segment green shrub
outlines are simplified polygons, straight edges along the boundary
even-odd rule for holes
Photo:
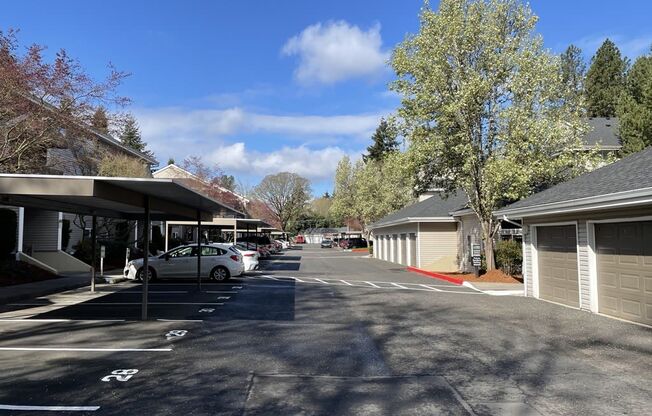
[[[504,272],[509,275],[520,274],[522,269],[522,245],[520,242],[512,240],[501,240],[496,243],[495,251],[496,253],[496,262],[498,267]]]
[[[62,233],[61,250],[65,251],[68,247],[69,244],[72,231],[71,226],[70,220],[66,219],[62,219]]]
[[[17,221],[16,213],[12,210],[6,209],[0,209],[0,234],[3,238],[0,238],[0,258],[5,259],[15,249],[16,245]]]

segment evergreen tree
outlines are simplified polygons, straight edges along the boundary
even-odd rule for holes
[[[565,52],[561,54],[561,69],[562,80],[568,91],[568,101],[573,105],[581,105],[584,92],[584,79],[586,70],[586,66],[583,59],[581,49],[574,45],[570,45]]]
[[[137,121],[132,115],[128,115],[125,122],[120,138],[123,144],[133,149],[146,154],[151,154],[146,148],[146,143],[142,139]]]
[[[587,73],[585,84],[586,89],[588,113],[592,117],[612,117],[616,115],[616,109],[621,92],[624,86],[624,77],[628,64],[627,59],[621,57],[621,53],[615,44],[607,38],[591,60],[591,65]]]
[[[628,71],[624,90],[618,108],[618,114],[620,125],[619,132],[623,146],[622,150],[623,154],[627,154],[639,151],[648,146],[652,145],[652,49],[648,55],[639,57]]]
[[[93,115],[91,121],[91,126],[96,130],[108,134],[109,130],[109,123],[106,111],[103,106],[99,106],[96,110]]]
[[[367,148],[368,154],[363,156],[364,161],[377,161],[382,160],[387,153],[397,151],[399,145],[397,140],[395,131],[386,120],[382,119],[372,138],[374,144]]]
[[[171,157],[168,159],[168,163],[166,164],[170,165],[175,164],[175,162],[174,158]]]

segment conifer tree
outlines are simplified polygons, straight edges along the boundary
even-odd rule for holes
[[[128,115],[125,121],[123,129],[120,138],[123,144],[137,151],[147,154],[152,154],[146,148],[146,143],[142,139],[138,124],[134,116],[132,115]]]
[[[623,146],[622,149],[623,155],[639,151],[648,146],[652,146],[652,50],[645,56],[639,57],[628,71],[626,79],[625,88],[621,97],[617,112],[620,125],[619,132]]]
[[[381,161],[387,153],[399,150],[398,149],[398,143],[396,133],[385,119],[381,119],[380,123],[372,137],[373,144],[367,148],[368,155],[363,155],[364,161]]]
[[[105,109],[100,105],[95,111],[92,117],[91,121],[91,125],[94,129],[103,133],[108,134],[109,132],[109,123],[107,114]]]
[[[575,105],[581,105],[584,92],[584,81],[586,70],[586,65],[582,56],[582,52],[580,48],[571,44],[561,55],[561,69],[562,81],[566,86],[568,93],[568,99],[570,104]]]
[[[585,82],[588,114],[592,117],[612,117],[616,115],[616,110],[621,92],[624,86],[624,77],[628,64],[627,59],[622,58],[620,51],[614,43],[607,38],[591,60],[591,65],[587,73]]]

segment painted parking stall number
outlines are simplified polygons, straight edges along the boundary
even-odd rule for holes
[[[215,309],[213,308],[203,308],[198,311],[201,313],[211,313],[215,311]]]
[[[172,330],[165,334],[166,339],[169,340],[177,339],[185,336],[189,332],[186,330]]]
[[[119,369],[111,372],[111,374],[106,376],[101,379],[102,382],[109,382],[113,380],[121,382],[125,382],[132,378],[139,370],[137,369]]]

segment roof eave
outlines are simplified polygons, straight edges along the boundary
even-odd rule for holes
[[[652,204],[652,188],[641,189],[585,198],[520,208],[509,209],[509,208],[499,210],[495,212],[495,216],[508,216],[514,218],[523,218],[537,216],[543,216],[576,212],[583,211],[610,209],[648,204]]]
[[[455,218],[450,216],[448,217],[410,217],[402,218],[397,220],[380,223],[373,224],[369,226],[370,230],[411,223],[425,223],[448,222],[456,222]]]

